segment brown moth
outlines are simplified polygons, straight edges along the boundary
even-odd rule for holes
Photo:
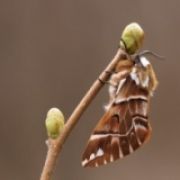
[[[88,142],[82,158],[82,166],[87,167],[97,167],[122,158],[127,155],[133,152],[141,146],[146,142],[147,142],[151,134],[151,126],[148,119],[149,113],[149,108],[150,98],[157,86],[158,82],[154,71],[152,66],[148,60],[142,55],[137,55],[130,59],[121,60],[118,64],[108,83],[109,85],[109,93],[110,99],[108,104],[105,108],[106,110],[104,116],[102,117],[93,131]]]

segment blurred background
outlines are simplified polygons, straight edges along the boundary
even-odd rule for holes
[[[145,32],[145,40],[143,49],[148,49],[166,57],[165,62],[150,58],[159,79],[159,86],[151,103],[151,123],[153,127],[153,134],[150,142],[133,154],[123,159],[103,167],[95,169],[85,169],[81,167],[81,155],[92,130],[103,113],[103,105],[108,101],[107,87],[103,88],[91,105],[84,114],[70,136],[63,149],[53,179],[72,180],[135,180],[180,180],[180,140],[180,121],[179,117],[180,107],[180,100],[179,96],[180,90],[180,52],[179,48],[180,40],[179,36],[180,28],[179,10],[180,0],[163,1],[147,0],[138,0],[134,1],[116,0],[107,1],[101,0],[16,0],[0,0],[0,135],[1,139],[0,152],[0,179],[7,180],[35,180],[39,178],[45,159],[47,149],[45,144],[46,134],[44,123],[46,113],[50,107],[58,107],[64,112],[66,119],[68,117],[94,81],[109,62],[116,52],[121,33],[125,26],[131,22],[135,21],[141,24]]]

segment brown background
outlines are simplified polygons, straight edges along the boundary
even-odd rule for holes
[[[180,66],[180,37],[180,17],[179,13],[180,1],[176,0],[167,1],[163,0],[137,0],[133,1],[117,0],[106,1],[101,0],[6,0],[0,0],[0,135],[1,139],[0,148],[0,179],[7,180],[34,180],[39,178],[46,153],[45,141],[46,137],[44,122],[47,110],[51,107],[56,106],[62,109],[67,118],[70,114],[92,83],[114,55],[116,51],[121,32],[125,25],[133,21],[139,22],[143,27],[146,33],[145,43],[143,49],[150,49],[166,57],[164,62],[151,58],[152,63],[156,71],[160,84],[151,105],[151,121],[153,128],[153,135],[151,140],[146,146],[127,158],[97,169],[83,169],[80,164],[81,154],[91,131],[103,113],[102,107],[107,101],[107,87],[102,90],[83,116],[66,143],[63,150],[56,169],[54,179],[71,180],[144,180],[179,180],[180,176],[180,127],[180,120],[179,116],[180,108],[179,94],[180,90],[179,70]]]

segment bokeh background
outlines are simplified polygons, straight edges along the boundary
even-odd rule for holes
[[[143,49],[148,49],[166,57],[166,61],[159,61],[153,58],[150,59],[156,71],[160,83],[151,104],[151,123],[153,127],[153,134],[149,143],[135,153],[124,159],[103,167],[95,169],[85,169],[81,167],[81,154],[93,128],[103,113],[103,106],[108,100],[107,87],[103,88],[81,119],[71,134],[63,149],[53,179],[72,180],[145,180],[179,180],[180,176],[180,120],[179,116],[180,110],[180,100],[179,96],[180,90],[180,21],[179,0],[166,1],[162,0],[137,0],[133,1],[117,0],[106,1],[102,0],[16,0],[0,0],[0,135],[1,139],[0,148],[0,179],[7,180],[35,180],[39,178],[44,162],[47,148],[45,144],[46,136],[44,121],[48,109],[52,107],[60,107],[67,118],[91,85],[115,54],[122,30],[129,23],[135,21],[141,24],[145,31],[146,35]]]

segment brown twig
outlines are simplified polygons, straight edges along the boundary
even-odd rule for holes
[[[65,125],[64,129],[58,139],[54,140],[50,139],[48,141],[48,151],[44,167],[41,176],[40,180],[50,180],[52,177],[53,171],[54,171],[58,156],[59,155],[66,140],[72,130],[80,118],[83,113],[91,102],[92,101],[103,86],[104,85],[103,81],[107,81],[109,78],[110,74],[106,72],[110,72],[113,71],[120,59],[123,59],[126,54],[122,49],[118,49],[117,53],[105,70],[101,73],[99,77],[93,84],[89,90],[83,98],[75,109],[71,116],[69,118]]]

